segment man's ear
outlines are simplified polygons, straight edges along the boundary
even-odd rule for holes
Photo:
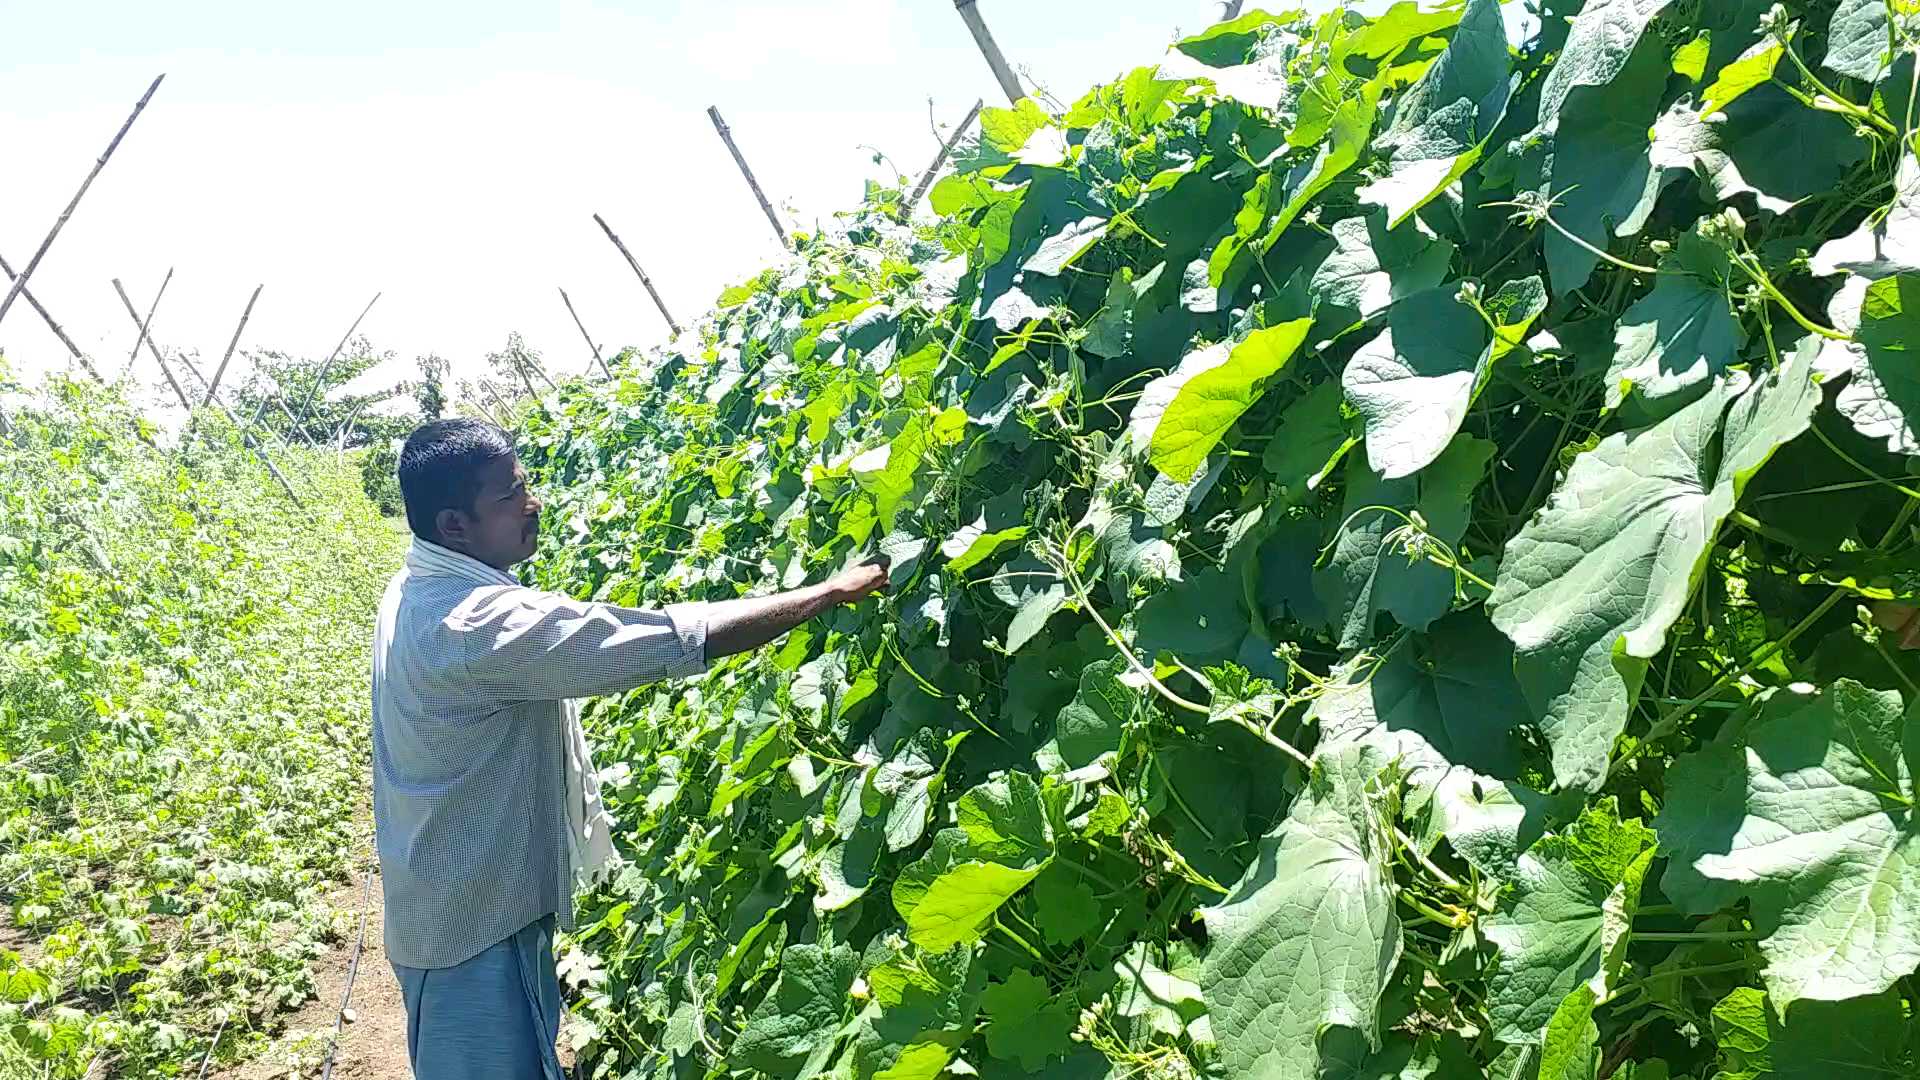
[[[442,545],[450,549],[457,550],[464,546],[468,538],[468,529],[470,522],[467,515],[454,508],[443,508],[436,513],[435,524]]]

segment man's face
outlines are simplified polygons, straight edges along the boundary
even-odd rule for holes
[[[447,546],[503,571],[531,556],[537,546],[540,504],[528,488],[526,471],[515,455],[506,455],[491,462],[482,469],[480,488],[471,512],[442,510],[439,525]]]

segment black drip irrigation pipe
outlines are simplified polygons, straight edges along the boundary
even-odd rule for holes
[[[205,1080],[213,1056],[216,1051],[220,1040],[228,1023],[228,1019],[223,1019],[216,1032],[199,1068],[197,1080]]]
[[[344,988],[331,1039],[321,1075],[321,1080],[330,1080],[346,1013],[350,1000],[363,948],[373,866],[369,865],[363,876],[363,892],[358,931],[354,948],[351,954]]]

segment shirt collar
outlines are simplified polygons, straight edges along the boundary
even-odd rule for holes
[[[452,577],[480,584],[518,586],[519,582],[509,574],[466,555],[414,537],[406,558],[407,569],[415,576],[428,577]]]

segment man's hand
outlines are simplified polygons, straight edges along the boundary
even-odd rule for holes
[[[856,603],[870,595],[886,591],[889,584],[890,561],[885,555],[873,557],[859,565],[837,575],[827,583],[836,604],[849,604]]]

